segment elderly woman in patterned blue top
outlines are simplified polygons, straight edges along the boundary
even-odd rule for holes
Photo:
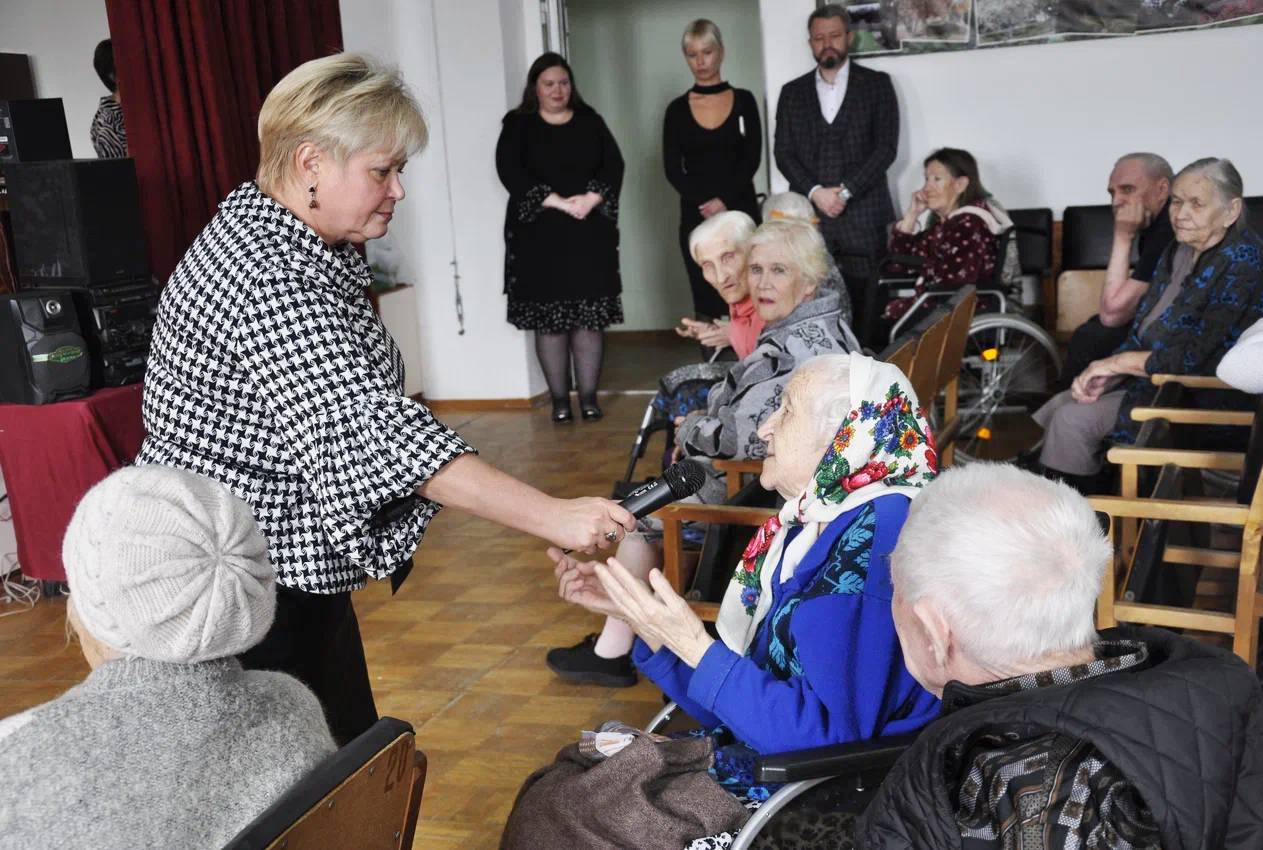
[[[938,701],[920,687],[905,668],[892,618],[888,557],[913,499],[938,471],[931,430],[904,375],[892,365],[854,354],[818,356],[799,366],[783,393],[779,408],[759,429],[768,447],[760,481],[786,498],[786,505],[756,532],[735,571],[718,613],[718,641],[657,570],[650,571],[647,584],[618,561],[581,564],[554,549],[561,597],[595,611],[624,619],[638,635],[632,654],[638,668],[717,738],[714,778],[753,807],[767,796],[767,789],[751,785],[753,756],[914,731],[936,716]],[[724,846],[718,837],[697,847]]]
[[[421,148],[427,132],[421,113],[396,72],[350,53],[305,62],[279,82],[261,107],[259,178],[235,189],[183,257],[163,293],[147,371],[143,407],[147,436],[138,462],[181,467],[220,481],[250,505],[266,538],[278,585],[276,621],[264,642],[242,657],[247,666],[293,673],[321,698],[335,739],[346,742],[375,722],[376,714],[351,597],[369,578],[402,580],[429,521],[444,503],[571,548],[606,547],[635,525],[630,513],[603,499],[556,500],[484,464],[464,440],[404,394],[401,354],[364,295],[372,274],[355,247],[385,234],[404,191],[400,175],[409,154]]]
[[[1130,419],[1131,408],[1153,396],[1149,375],[1161,373],[1213,375],[1221,359],[1245,330],[1263,315],[1263,238],[1249,226],[1244,212],[1242,179],[1231,161],[1207,157],[1189,164],[1173,179],[1170,212],[1176,239],[1160,260],[1152,284],[1139,307],[1125,343],[1114,355],[1094,362],[1075,379],[1070,390],[1053,397],[1034,417],[1046,430],[1040,461],[1044,467],[1088,487],[1100,468],[1104,442],[1128,443],[1134,441],[1139,426]],[[1205,408],[1223,407],[1230,402],[1227,393],[1196,392],[1195,405]]]

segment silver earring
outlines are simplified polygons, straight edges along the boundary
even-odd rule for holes
[[[308,205],[310,209],[315,209],[319,207],[316,197],[317,188],[314,184],[308,187],[309,196],[310,196]]]

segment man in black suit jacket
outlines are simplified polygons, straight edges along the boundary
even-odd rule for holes
[[[845,9],[831,3],[814,10],[808,20],[809,43],[817,65],[816,69],[783,85],[778,102],[774,146],[776,164],[794,191],[809,197],[819,212],[821,233],[845,277],[858,317],[861,313],[864,283],[875,276],[877,259],[885,249],[885,227],[896,218],[885,174],[896,157],[899,121],[897,99],[889,75],[856,65],[847,55],[854,37]]]

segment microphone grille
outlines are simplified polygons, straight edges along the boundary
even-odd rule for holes
[[[698,492],[704,484],[706,477],[706,472],[701,464],[694,460],[686,459],[674,464],[666,469],[663,474],[663,478],[668,485],[673,495],[678,499],[685,498]]]

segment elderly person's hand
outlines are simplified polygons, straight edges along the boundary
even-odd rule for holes
[[[596,562],[581,562],[556,547],[550,547],[547,551],[548,557],[555,562],[554,574],[558,581],[558,596],[566,602],[578,605],[596,614],[619,617],[619,610],[610,599],[595,574]]]
[[[1129,238],[1134,237],[1136,233],[1148,225],[1150,217],[1139,197],[1123,199],[1114,209],[1114,226],[1116,232]]]
[[[728,209],[722,200],[717,197],[715,197],[698,206],[698,210],[705,220],[719,213],[724,212]]]
[[[702,622],[670,585],[660,571],[654,568],[649,574],[649,586],[638,580],[615,559],[611,558],[606,567],[596,563],[594,570],[607,595],[618,610],[617,616],[627,622],[644,642],[654,651],[665,646],[690,667],[696,668],[714,641],[707,633]]]
[[[721,349],[731,344],[730,329],[731,322],[727,321],[717,321],[710,323],[706,323],[699,331],[697,338],[702,345],[712,348]]]
[[[1150,351],[1126,351],[1091,363],[1073,382],[1071,388],[1072,397],[1079,403],[1091,403],[1097,401],[1103,394],[1116,385],[1120,378],[1130,376],[1142,376],[1146,375],[1145,365],[1150,355]]]

